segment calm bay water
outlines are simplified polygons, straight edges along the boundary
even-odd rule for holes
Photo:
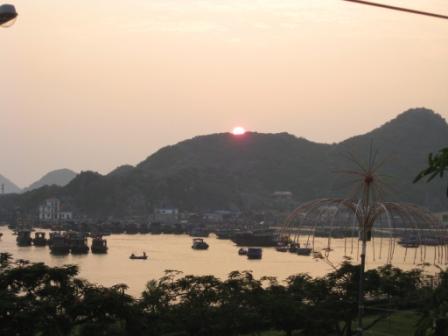
[[[16,238],[7,227],[0,227],[0,232],[4,234],[0,241],[0,252],[10,252],[15,259],[25,259],[34,262],[43,262],[51,266],[61,266],[65,264],[75,264],[79,265],[81,277],[98,284],[109,286],[119,283],[126,283],[129,287],[129,294],[139,296],[148,280],[157,279],[164,275],[164,270],[176,270],[181,271],[185,274],[204,275],[212,274],[224,280],[231,271],[240,270],[251,270],[256,277],[267,276],[274,276],[281,280],[298,273],[308,273],[313,276],[320,276],[332,271],[332,267],[323,260],[315,259],[310,256],[299,256],[294,254],[277,252],[274,248],[263,248],[263,260],[249,260],[244,256],[238,256],[238,248],[229,240],[218,240],[213,235],[205,239],[211,247],[205,251],[192,250],[191,246],[192,238],[187,235],[155,235],[145,234],[127,235],[123,234],[107,236],[109,250],[107,255],[98,255],[92,254],[82,255],[54,256],[50,254],[48,247],[17,247]],[[357,243],[355,239],[352,253],[351,240],[340,239],[331,241],[333,250],[330,255],[331,262],[336,265],[342,261],[345,254],[351,254],[356,262],[357,248]],[[368,250],[367,262],[369,269],[385,264],[388,250],[387,242],[375,241],[375,252],[371,246]],[[414,259],[417,249],[409,249],[405,258],[405,250],[396,244],[393,264],[404,269],[415,268]],[[148,260],[129,260],[131,252],[140,255],[144,250],[149,256]],[[428,249],[426,260],[431,263],[433,257],[433,249]],[[324,239],[316,239],[316,248],[325,244]],[[432,267],[426,270],[433,273],[436,268]]]

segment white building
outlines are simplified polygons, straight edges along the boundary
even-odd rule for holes
[[[50,198],[45,201],[39,208],[39,220],[46,222],[55,222],[61,220],[71,220],[73,217],[72,212],[66,211],[61,211],[61,203],[59,199],[55,198]]]
[[[45,201],[40,207],[39,205],[39,220],[44,221],[54,221],[58,220],[58,218],[60,210],[60,201],[55,198],[51,198],[46,200]]]
[[[68,211],[60,211],[58,217],[61,220],[71,220],[73,219],[73,215],[72,212]]]
[[[158,222],[170,224],[168,223],[174,223],[178,222],[179,212],[177,208],[155,208],[154,211],[153,216],[153,220]]]

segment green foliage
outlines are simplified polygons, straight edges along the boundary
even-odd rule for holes
[[[429,182],[438,176],[441,178],[443,178],[445,172],[448,168],[448,147],[442,149],[436,154],[430,153],[428,156],[428,167],[423,170],[415,177],[414,182],[415,183],[423,178],[427,178],[426,181]],[[448,196],[448,187],[445,194]]]
[[[136,299],[126,294],[127,286],[120,284],[107,288],[77,278],[78,270],[76,266],[49,267],[41,263],[30,263],[23,261],[12,261],[8,254],[0,254],[2,262],[0,270],[0,335],[65,335],[76,336],[99,335],[201,336],[209,335],[224,336],[258,334],[278,330],[287,335],[316,336],[333,335],[346,336],[353,335],[358,289],[359,266],[343,263],[340,268],[323,277],[313,278],[305,274],[290,276],[284,284],[271,277],[255,279],[250,271],[233,272],[223,281],[213,276],[202,276],[184,275],[176,271],[167,271],[163,278],[149,281],[140,298]],[[427,285],[420,270],[403,271],[390,265],[366,272],[366,311],[371,313],[366,318],[367,328],[381,327],[386,319],[393,320],[391,314],[378,313],[378,308],[388,311],[421,309],[421,319],[418,328],[419,335],[442,335],[446,330],[446,318],[448,310],[448,272],[440,272],[440,283],[434,289]]]
[[[422,314],[422,318],[419,321],[416,336],[437,336],[448,335],[448,271],[441,271],[438,278],[439,284],[431,294],[430,299],[425,302],[419,309]]]

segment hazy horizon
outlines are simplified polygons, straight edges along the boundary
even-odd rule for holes
[[[239,125],[253,131],[271,133],[286,132],[317,142],[332,143],[373,130],[409,108],[426,107],[448,118],[448,21],[395,12],[336,0],[292,1],[148,0],[59,2],[55,0],[28,1],[13,0],[20,15],[14,27],[0,30],[2,49],[2,89],[0,93],[2,130],[0,137],[0,148],[3,158],[0,173],[21,187],[27,186],[52,169],[67,168],[77,171],[90,170],[106,173],[123,164],[136,164],[161,147],[202,134],[226,132]],[[444,1],[407,1],[387,0],[389,4],[448,14],[448,7]]]

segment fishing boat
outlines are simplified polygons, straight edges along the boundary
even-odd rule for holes
[[[443,238],[435,237],[427,236],[429,237],[423,237],[421,240],[421,244],[427,246],[437,246],[442,245],[444,244],[444,240]]]
[[[89,247],[87,244],[87,238],[85,237],[81,234],[72,234],[70,238],[70,252],[73,254],[87,254],[89,251]]]
[[[297,254],[303,256],[307,256],[311,255],[312,251],[312,248],[306,247],[308,246],[302,247],[299,246],[297,249]]]
[[[220,229],[222,230],[217,230],[216,233],[217,239],[231,239],[234,233],[234,231],[229,229]]]
[[[419,242],[417,238],[418,237],[405,237],[401,239],[399,239],[401,240],[397,243],[401,246],[405,248],[418,248],[419,246]]]
[[[198,250],[205,250],[209,248],[209,245],[201,238],[194,238],[193,241],[192,248]]]
[[[32,243],[31,232],[30,230],[20,230],[19,232],[18,230],[16,241],[18,246],[31,246]]]
[[[67,236],[63,233],[57,232],[53,232],[55,233],[50,233],[50,238],[48,242],[50,249],[51,254],[58,255],[65,255],[69,254],[70,250],[70,243]]]
[[[241,246],[265,246],[267,247],[272,246],[272,247],[276,246],[279,239],[279,235],[276,230],[272,229],[262,229],[260,230],[248,231],[235,233],[231,239],[236,245]]]
[[[47,245],[48,241],[46,238],[46,233],[44,232],[35,232],[34,238],[33,241],[34,246],[42,247]]]
[[[154,222],[150,224],[149,231],[150,233],[155,235],[157,234],[161,234],[162,232],[162,224],[159,222]]]
[[[247,251],[247,258],[252,260],[261,259],[262,259],[262,249],[257,247],[249,247]]]
[[[241,255],[247,255],[248,251],[246,248],[241,248],[238,250],[238,254]]]
[[[100,236],[97,236],[92,239],[91,252],[95,254],[103,254],[107,253],[108,250],[107,241]]]
[[[296,243],[291,243],[288,248],[288,251],[291,253],[297,253],[299,248],[300,248],[300,244]]]
[[[276,247],[276,251],[281,252],[287,252],[288,250],[288,246],[280,242],[279,242]]]
[[[197,228],[193,228],[190,233],[190,236],[195,237],[209,237],[210,232],[207,229],[199,227],[195,227]]]
[[[144,251],[143,254],[141,256],[135,255],[133,252],[129,258],[133,260],[146,260],[148,257]]]

